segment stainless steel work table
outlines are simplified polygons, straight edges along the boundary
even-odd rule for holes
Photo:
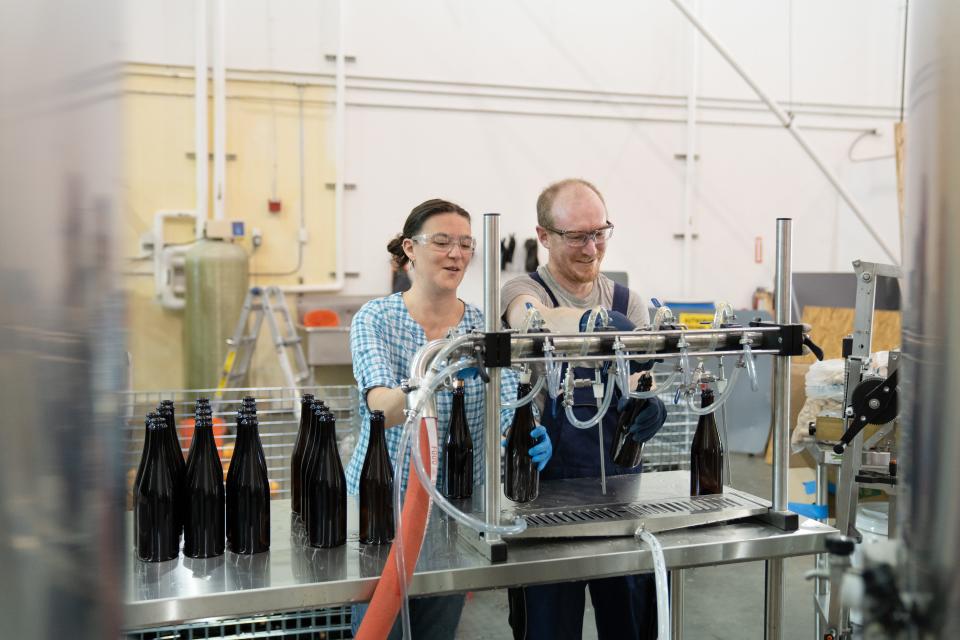
[[[262,613],[309,609],[369,600],[389,552],[389,546],[360,546],[357,537],[357,503],[351,497],[348,515],[348,543],[336,549],[313,549],[291,535],[289,499],[272,501],[272,543],[270,552],[249,556],[231,554],[203,561],[183,557],[163,563],[143,563],[133,559],[132,549],[128,554],[125,618],[126,630],[163,626],[205,618],[228,618]],[[630,537],[582,539],[514,541],[509,547],[509,559],[503,564],[492,564],[458,537],[458,525],[434,508],[410,592],[415,595],[490,589],[517,585],[611,576],[652,571],[652,559],[649,550]],[[825,538],[836,530],[816,521],[800,518],[799,530],[787,533],[768,525],[747,521],[690,528],[659,534],[669,570],[819,553],[824,551]],[[686,472],[663,472],[663,478],[688,478]]]

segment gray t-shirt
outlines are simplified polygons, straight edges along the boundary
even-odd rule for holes
[[[600,273],[596,284],[586,298],[580,298],[573,295],[561,286],[553,277],[545,265],[540,265],[536,271],[556,297],[561,307],[591,309],[599,305],[612,310],[614,281]],[[515,298],[521,295],[530,295],[549,308],[554,306],[546,290],[526,273],[503,284],[501,288],[501,307],[505,320],[508,307]],[[630,290],[628,300],[626,316],[636,325],[640,326],[651,322],[646,299],[642,297],[634,290]]]

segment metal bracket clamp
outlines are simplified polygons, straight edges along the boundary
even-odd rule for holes
[[[751,327],[777,327],[781,330],[777,333],[768,333],[764,334],[760,348],[765,349],[779,349],[778,356],[802,356],[804,346],[808,347],[819,360],[823,360],[824,354],[821,348],[812,341],[804,331],[805,327],[802,323],[782,324],[754,320],[749,323]]]
[[[483,365],[488,368],[495,367],[510,367],[512,364],[511,339],[510,339],[512,332],[506,331],[500,331],[496,332],[488,332],[484,333],[483,346],[484,344]]]

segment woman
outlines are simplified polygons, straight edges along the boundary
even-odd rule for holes
[[[399,381],[408,377],[410,361],[418,349],[429,341],[447,336],[450,329],[460,333],[484,326],[482,311],[457,298],[457,291],[477,245],[471,233],[469,213],[454,203],[433,198],[412,209],[400,233],[387,246],[397,270],[409,264],[412,283],[408,291],[369,301],[355,315],[351,324],[350,341],[355,377],[359,386],[361,431],[358,443],[346,471],[349,492],[356,494],[359,490],[359,479],[369,439],[369,415],[372,410],[382,410],[385,415],[387,445],[393,465],[402,464],[404,485],[409,476],[409,454],[405,451],[403,461],[397,458],[405,407],[405,395]],[[410,606],[412,630],[415,638],[453,638],[464,603],[463,594],[413,599]],[[474,446],[474,486],[483,483],[484,454],[484,386],[478,378],[465,380],[465,405],[469,427]],[[450,392],[437,392],[438,442],[445,442],[452,401]],[[551,444],[543,427],[537,426],[531,434],[540,440],[529,452],[542,470],[551,454]],[[505,401],[516,399],[516,376],[506,371],[500,397]],[[507,409],[501,413],[501,431],[511,423],[513,411]],[[354,607],[354,632],[358,627],[366,606]],[[390,638],[400,638],[399,622],[390,634]],[[438,470],[437,486],[442,487],[442,468]]]

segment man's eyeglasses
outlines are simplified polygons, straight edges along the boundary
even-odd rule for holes
[[[598,245],[603,245],[612,235],[614,227],[612,223],[608,222],[606,226],[592,231],[582,231],[562,230],[550,227],[543,227],[547,230],[562,237],[567,245],[571,247],[584,247],[591,240]]]
[[[428,246],[436,251],[445,253],[450,251],[454,246],[458,246],[463,253],[471,253],[475,250],[476,244],[476,239],[472,236],[467,235],[459,236],[454,236],[442,232],[431,234],[420,234],[409,238],[413,241],[419,244]]]

